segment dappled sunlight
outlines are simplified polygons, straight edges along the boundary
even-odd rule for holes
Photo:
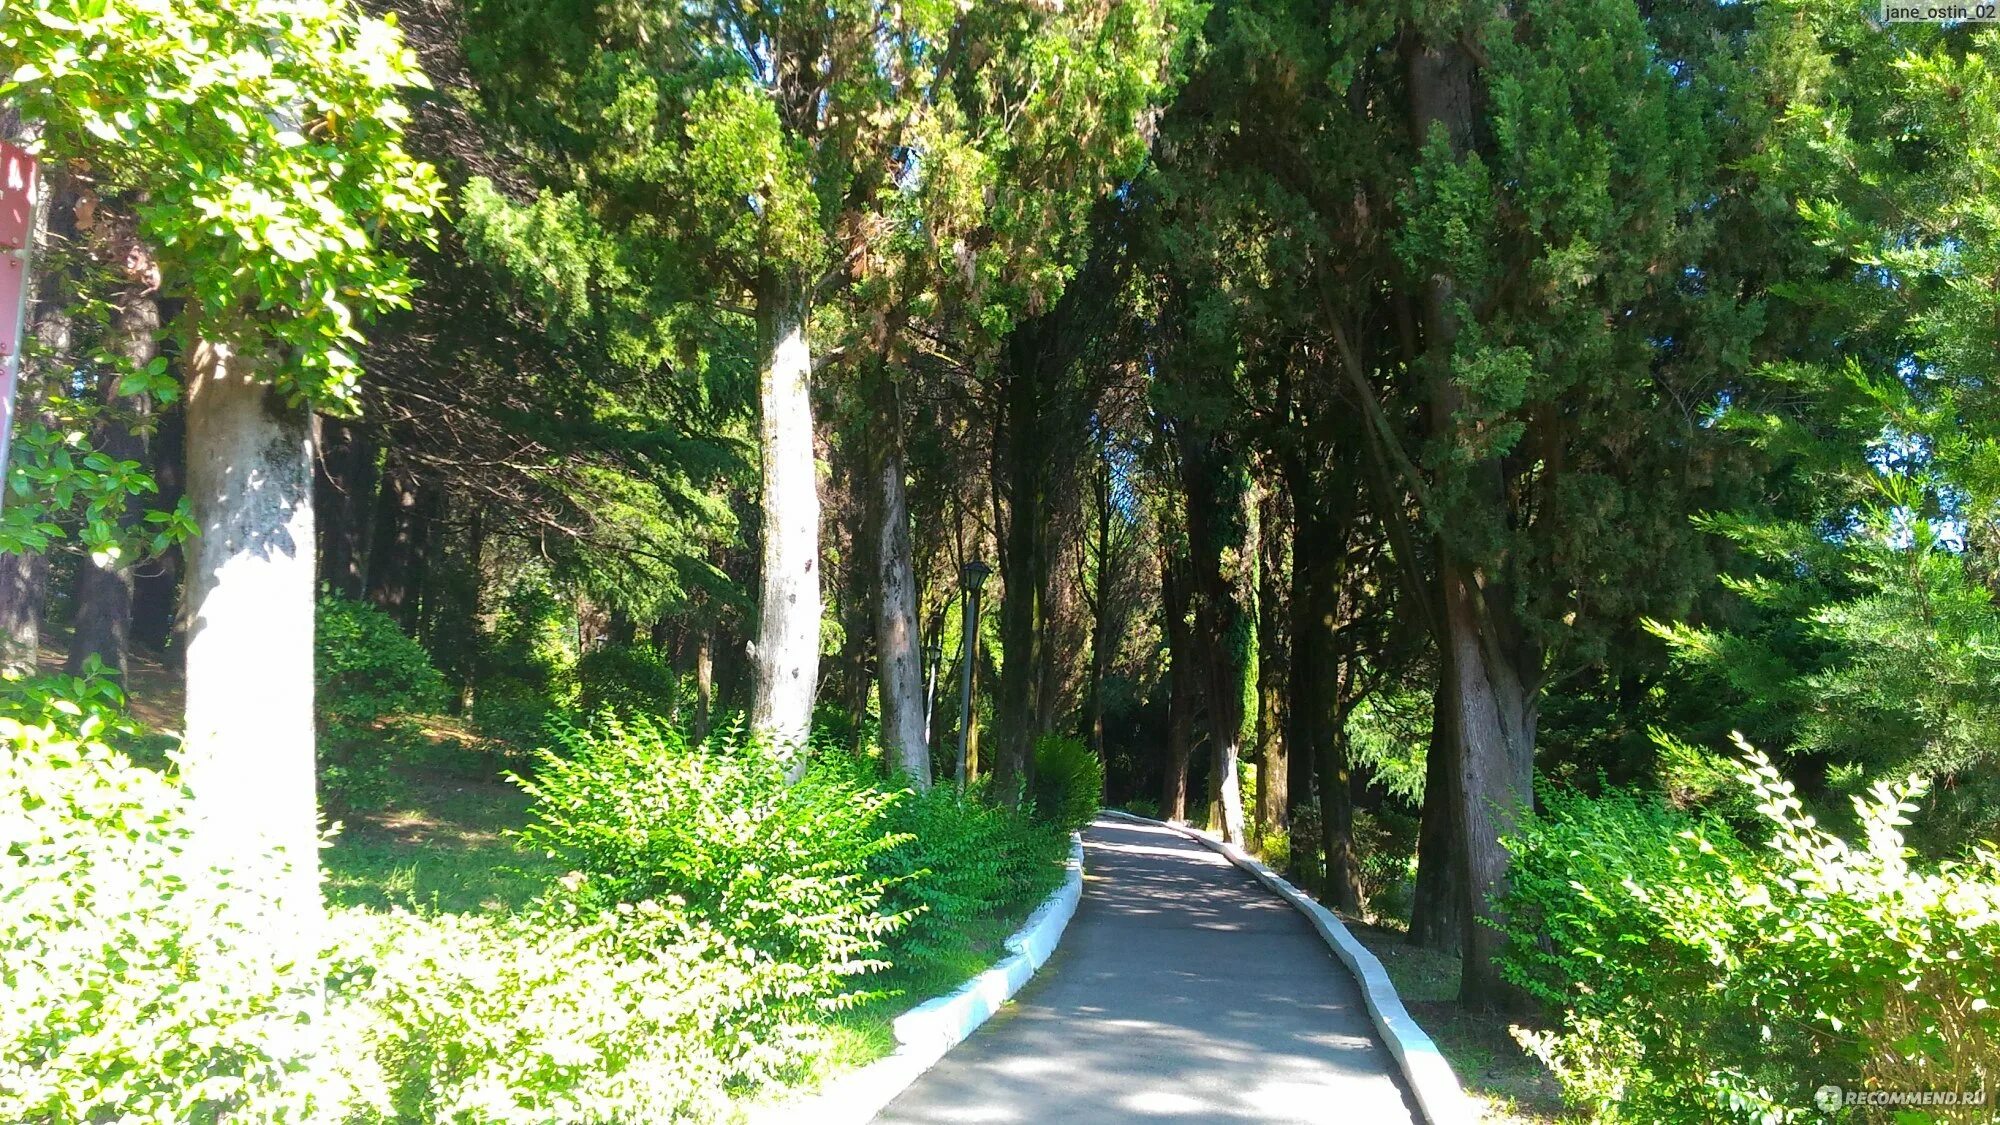
[[[880,1118],[887,1122],[1024,1122],[1071,1121],[1300,1122],[1325,1120],[1330,1104],[1360,1123],[1412,1120],[1392,1059],[1376,1040],[1355,983],[1301,916],[1221,857],[1165,829],[1100,821],[1086,834],[1086,864],[1093,874],[1058,960],[1017,997],[1016,1007],[954,1051]]]

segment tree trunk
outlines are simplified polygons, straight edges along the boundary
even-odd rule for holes
[[[1005,519],[1000,564],[1003,585],[1000,607],[1001,668],[994,704],[996,746],[993,758],[993,788],[999,799],[1010,804],[1018,800],[1027,780],[1036,728],[1036,698],[1040,663],[1037,601],[1042,588],[1044,512],[1041,491],[1044,468],[1037,454],[1035,397],[1032,393],[1032,368],[1022,364],[1010,380],[1006,394],[1003,437],[996,444],[1005,464],[1007,484]]]
[[[1285,596],[1286,545],[1291,534],[1282,494],[1276,487],[1263,488],[1259,503],[1258,645],[1257,649],[1258,681],[1256,826],[1259,835],[1288,828],[1290,803],[1285,707],[1289,661],[1288,611]]]
[[[1290,748],[1293,755],[1306,757],[1314,770],[1322,833],[1320,844],[1325,863],[1322,895],[1337,908],[1351,913],[1359,908],[1359,882],[1352,837],[1352,809],[1347,781],[1348,765],[1342,729],[1346,711],[1336,631],[1340,622],[1339,561],[1344,551],[1335,527],[1316,499],[1299,503],[1297,537],[1293,558],[1297,591],[1292,646],[1292,696],[1289,705],[1301,743]]]
[[[1447,558],[1444,564],[1444,623],[1449,637],[1453,719],[1460,746],[1458,809],[1464,835],[1460,842],[1471,897],[1461,923],[1463,964],[1460,999],[1466,1007],[1519,1007],[1523,999],[1500,977],[1496,958],[1504,943],[1502,934],[1487,923],[1495,918],[1489,900],[1506,891],[1508,856],[1500,841],[1532,807],[1533,747],[1537,715],[1534,694],[1497,632],[1493,620],[1508,609],[1486,594],[1477,571]]]
[[[711,728],[714,696],[714,650],[715,628],[714,623],[705,622],[700,628],[696,644],[694,659],[694,670],[696,690],[696,705],[693,723],[694,741],[700,742],[706,739]]]
[[[135,569],[131,639],[136,645],[161,652],[177,645],[181,576],[183,570],[182,549],[177,544]],[[185,427],[181,399],[170,403],[155,404],[153,434],[148,446],[153,474],[159,491],[151,506],[170,511],[185,494]]]
[[[315,511],[319,532],[319,580],[335,594],[352,599],[362,598],[366,585],[369,540],[374,527],[373,503],[377,495],[376,448],[353,423],[316,415],[319,438],[315,480]]]
[[[1459,820],[1460,801],[1457,795],[1458,741],[1453,716],[1449,669],[1441,665],[1439,682],[1434,692],[1433,725],[1427,753],[1425,790],[1419,838],[1417,875],[1408,938],[1417,946],[1456,954],[1460,951],[1468,899],[1465,889],[1463,827]]]
[[[74,631],[67,662],[68,674],[80,675],[93,656],[123,684],[126,680],[134,595],[133,559],[121,558],[101,562],[86,558],[79,567],[74,594]],[[111,326],[118,352],[135,369],[144,369],[159,353],[160,309],[152,288],[145,283],[133,283],[120,295]],[[122,414],[140,419],[150,408],[148,396],[120,396],[117,389],[123,373],[110,370],[101,379],[101,396],[113,415],[95,428],[99,452],[120,461],[147,462],[147,441]],[[126,529],[138,522],[142,510],[136,496],[126,498],[118,523]]]
[[[34,675],[38,667],[42,608],[47,584],[47,559],[42,554],[0,554],[0,649],[0,668],[9,674]]]
[[[807,335],[808,308],[802,284],[789,279],[766,281],[758,298],[759,340],[765,357],[760,372],[760,422],[762,545],[757,634],[753,652],[752,730],[778,753],[791,759],[790,772],[802,776],[817,684],[821,615],[820,564],[818,545],[820,514],[810,389],[811,359]]]
[[[369,601],[397,620],[405,632],[414,633],[417,624],[423,563],[422,555],[428,539],[424,517],[424,491],[410,468],[392,455],[378,492],[368,564],[366,593]]]
[[[1254,617],[1247,605],[1254,596],[1254,511],[1247,475],[1233,454],[1182,428],[1180,438],[1190,546],[1195,569],[1192,586],[1198,635],[1204,639],[1201,649],[1209,735],[1213,757],[1210,789],[1216,803],[1224,841],[1240,845],[1245,839],[1238,765],[1244,738],[1245,702],[1250,675]]]
[[[1169,727],[1161,804],[1162,818],[1172,821],[1185,821],[1189,767],[1193,749],[1195,713],[1199,705],[1199,689],[1190,628],[1187,623],[1189,604],[1187,585],[1179,561],[1162,557],[1161,571],[1163,584],[1162,602],[1171,659],[1170,668]]]
[[[250,363],[203,342],[192,356],[187,398],[188,492],[198,533],[188,541],[185,772],[197,813],[193,844],[204,860],[242,872],[258,869],[274,851],[287,870],[257,885],[271,889],[276,910],[268,919],[275,939],[300,952],[316,932],[319,910],[314,723],[314,542],[311,445],[308,415],[254,377]]]
[[[925,696],[912,543],[906,494],[899,422],[893,416],[886,420],[878,499],[878,562],[876,636],[882,746],[918,790],[928,789],[932,781],[929,744],[925,727]]]

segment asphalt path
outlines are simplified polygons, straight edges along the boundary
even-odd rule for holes
[[[1009,1005],[902,1094],[876,1120],[907,1125],[989,1125],[1115,1122],[1351,1122],[1362,1125],[1419,1121],[1389,1054],[1376,1036],[1355,981],[1302,916],[1223,857],[1165,828],[1103,819],[1084,833],[1086,879],[1081,903],[1054,957]]]

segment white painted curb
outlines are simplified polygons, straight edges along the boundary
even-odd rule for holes
[[[1171,829],[1226,856],[1300,911],[1360,983],[1364,1001],[1378,1032],[1398,1064],[1425,1120],[1432,1125],[1459,1125],[1481,1121],[1481,1116],[1464,1092],[1460,1082],[1433,1041],[1410,1016],[1379,960],[1348,931],[1333,913],[1241,849],[1186,827],[1115,810],[1105,810],[1099,815]]]
[[[897,1018],[893,1024],[898,1049],[884,1058],[831,1079],[808,1097],[751,1110],[747,1120],[754,1125],[858,1125],[868,1122],[949,1051],[984,1023],[1035,974],[1054,952],[1078,904],[1082,890],[1083,852],[1080,834],[1073,833],[1064,881],[1003,944],[1010,954],[947,995],[922,1002]]]

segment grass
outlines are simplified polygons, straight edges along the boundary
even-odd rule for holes
[[[514,760],[503,748],[475,737],[458,724],[434,718],[384,734],[381,751],[390,761],[381,794],[368,797],[366,810],[347,815],[323,856],[324,889],[331,906],[380,910],[394,906],[450,913],[515,910],[527,905],[558,873],[551,862],[518,846],[510,833],[526,825],[530,799],[502,777]]]

